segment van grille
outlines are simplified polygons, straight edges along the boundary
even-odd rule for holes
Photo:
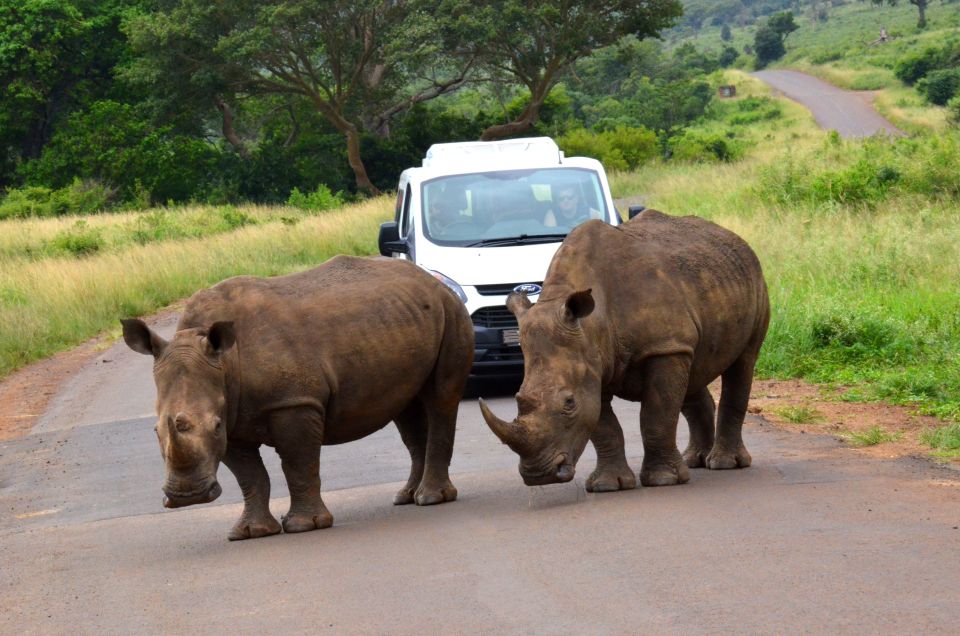
[[[477,292],[481,295],[487,296],[502,295],[506,295],[513,291],[518,285],[527,284],[531,283],[510,283],[508,284],[500,283],[502,284],[478,285],[476,286]],[[543,281],[532,283],[542,287]]]
[[[516,317],[508,310],[506,306],[494,306],[492,307],[483,307],[474,312],[471,317],[474,325],[489,328],[518,328],[518,323]]]

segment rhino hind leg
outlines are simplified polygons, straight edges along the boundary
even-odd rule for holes
[[[397,505],[404,505],[414,503],[417,489],[421,482],[423,475],[426,455],[427,437],[427,427],[426,414],[419,399],[414,401],[405,411],[395,418],[395,423],[403,441],[409,452],[411,459],[411,465],[410,474],[406,483],[395,495],[393,503]]]
[[[716,441],[706,460],[708,468],[715,470],[749,467],[753,461],[742,440],[742,427],[750,394],[756,357],[755,353],[745,353],[722,374],[722,385],[718,416]]]
[[[689,397],[684,402],[681,411],[688,424],[689,430],[689,443],[682,456],[688,468],[698,468],[707,466],[706,459],[715,444],[715,402],[709,390],[705,387]]]
[[[258,448],[254,446],[244,446],[237,444],[230,444],[223,461],[235,476],[240,486],[244,499],[244,507],[240,518],[233,527],[228,536],[230,541],[264,537],[280,533],[281,525],[269,511],[270,484],[268,474],[263,464]]]
[[[456,421],[462,387],[459,392],[446,392],[442,397],[431,391],[423,397],[424,408],[427,418],[427,430],[423,474],[414,495],[416,505],[432,505],[456,500],[458,494],[449,477],[449,466],[452,456],[456,426]]]
[[[590,439],[596,450],[597,456],[597,467],[588,478],[585,487],[588,492],[608,492],[635,489],[637,482],[636,476],[626,460],[622,428],[613,411],[608,400],[602,404],[599,422]]]

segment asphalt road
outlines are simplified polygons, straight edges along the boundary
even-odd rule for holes
[[[462,402],[451,474],[461,496],[457,502],[431,507],[393,506],[390,501],[408,473],[407,455],[393,426],[356,443],[323,449],[321,464],[325,499],[336,521],[330,530],[231,543],[225,537],[241,508],[238,488],[225,468],[221,476],[225,494],[214,504],[169,511],[160,506],[163,468],[152,430],[153,389],[149,359],[126,350],[121,342],[76,375],[28,437],[0,444],[0,633],[372,633],[905,633],[955,633],[960,619],[960,484],[957,473],[920,459],[872,460],[830,438],[784,432],[751,417],[744,434],[755,465],[740,471],[694,471],[689,485],[596,495],[586,493],[581,484],[594,465],[592,453],[582,458],[574,483],[535,488],[522,486],[514,455],[486,429],[474,399]],[[630,463],[638,470],[642,456],[636,404],[617,401],[615,408],[624,426]],[[273,511],[278,517],[289,503],[274,452],[264,449],[274,487]],[[505,418],[516,412],[512,398],[493,398],[493,408]]]
[[[863,92],[844,90],[812,76],[797,71],[783,70],[764,70],[752,74],[789,98],[800,103],[809,109],[817,122],[822,128],[836,130],[843,137],[850,138],[867,137],[880,133],[895,135],[905,134],[877,113]]]

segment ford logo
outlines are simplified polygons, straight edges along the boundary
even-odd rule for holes
[[[542,291],[542,287],[540,285],[532,283],[528,283],[524,284],[521,284],[514,287],[513,291],[519,293],[523,293],[529,295],[538,295]]]

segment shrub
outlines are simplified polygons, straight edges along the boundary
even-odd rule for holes
[[[947,102],[948,115],[948,119],[953,125],[960,126],[960,95],[957,95]]]
[[[755,123],[760,121],[776,119],[782,117],[782,108],[777,102],[768,97],[748,97],[734,102],[736,105],[736,113],[729,117],[729,123],[736,125],[742,125]]]
[[[946,105],[950,100],[960,92],[960,69],[945,69],[932,71],[916,83],[917,90],[931,103],[942,106]]]
[[[658,144],[656,135],[651,131],[641,127],[618,126],[611,130],[595,133],[582,129],[576,129],[556,139],[557,143],[566,154],[572,156],[586,156],[598,159],[608,170],[632,170],[658,156]]]
[[[78,220],[72,227],[57,234],[51,241],[51,248],[56,251],[66,252],[78,257],[93,254],[99,251],[105,244],[101,229],[89,227],[85,220]]]
[[[907,54],[895,64],[894,73],[896,77],[907,84],[912,85],[933,70],[938,68],[943,64],[944,50],[936,47],[928,47],[923,50]]]
[[[735,141],[731,133],[723,134],[694,131],[686,131],[681,135],[671,138],[668,143],[672,159],[681,161],[698,162],[728,162],[739,158],[742,154],[742,146]]]
[[[775,61],[783,57],[786,51],[780,34],[775,31],[767,25],[759,27],[755,35],[754,49],[756,53],[756,64],[757,68],[762,68],[771,62]]]
[[[255,225],[257,220],[242,211],[230,206],[221,210],[221,217],[230,229],[235,229],[249,225]],[[325,188],[327,186],[320,186]]]
[[[332,193],[329,187],[324,184],[320,184],[314,192],[302,193],[298,188],[294,188],[291,192],[287,201],[287,205],[309,211],[316,212],[342,207],[344,203],[344,196],[342,192]]]
[[[101,211],[109,205],[114,195],[114,191],[94,181],[83,181],[75,178],[70,185],[56,190],[41,186],[28,186],[10,191],[0,204],[0,219],[15,218],[63,216],[69,214],[86,215]]]

